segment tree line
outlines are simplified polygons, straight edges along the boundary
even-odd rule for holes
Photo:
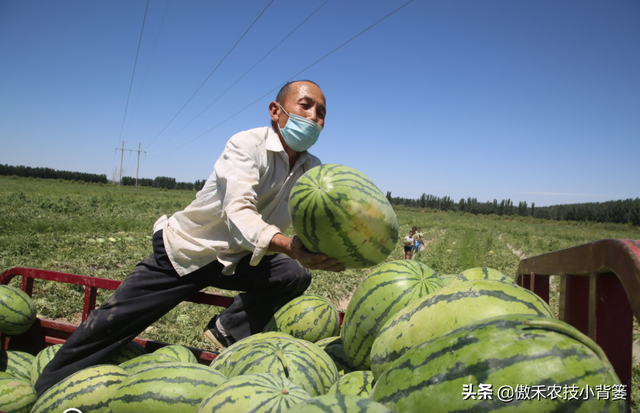
[[[200,191],[202,188],[207,180],[197,180],[193,183],[189,182],[176,182],[175,178],[159,176],[154,179],[144,178],[138,178],[138,186],[143,186],[168,189],[189,190],[193,190]],[[123,177],[121,184],[127,186],[135,186],[135,178],[129,177]]]
[[[95,183],[106,183],[108,182],[106,174],[93,174],[60,170],[56,170],[51,168],[42,167],[14,166],[0,164],[0,175],[38,178],[45,179],[56,179],[71,180]]]
[[[402,205],[415,208],[427,208],[445,211],[456,211],[469,213],[477,215],[482,214],[529,216],[543,219],[577,221],[588,221],[606,223],[619,223],[640,226],[640,198],[604,202],[600,203],[589,203],[558,205],[543,207],[536,207],[534,202],[530,205],[525,201],[520,201],[516,206],[511,199],[480,202],[475,198],[461,199],[457,202],[447,196],[441,198],[433,195],[422,194],[420,198],[416,199],[392,197],[390,190],[386,195],[391,205]]]
[[[12,176],[27,177],[45,179],[56,179],[71,180],[94,183],[108,183],[107,174],[95,174],[57,170],[51,168],[41,167],[15,166],[5,165],[0,164],[0,176]],[[157,188],[187,190],[201,190],[207,180],[197,180],[193,183],[189,182],[176,182],[176,178],[164,177],[157,177],[154,179],[142,178],[138,180],[138,185]],[[122,177],[121,184],[127,186],[135,186],[135,178],[129,177]]]
[[[392,205],[402,205],[415,208],[426,208],[445,211],[456,211],[474,214],[517,215],[554,220],[585,221],[629,224],[640,227],[640,198],[594,203],[568,204],[543,207],[536,207],[534,203],[529,204],[525,201],[520,201],[517,206],[511,199],[480,202],[475,198],[461,199],[457,202],[447,196],[441,198],[433,195],[422,194],[418,199],[395,197],[388,191],[386,197]],[[72,180],[93,183],[109,183],[106,174],[93,174],[60,170],[42,167],[13,166],[0,164],[0,175],[52,179]],[[177,182],[175,178],[159,176],[153,179],[145,178],[138,179],[138,185],[156,188],[183,190],[201,190],[207,180],[197,180],[193,182]],[[121,183],[126,186],[135,186],[135,178],[129,177],[123,177]]]

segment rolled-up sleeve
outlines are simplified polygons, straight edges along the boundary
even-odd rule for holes
[[[243,147],[240,143],[230,141],[214,167],[218,178],[218,189],[224,193],[222,218],[226,223],[229,231],[236,243],[245,249],[252,252],[251,264],[255,266],[267,252],[274,235],[281,232],[279,228],[264,221],[258,210],[258,201],[257,188],[260,183],[260,175],[259,160],[253,158],[257,155],[248,148]]]

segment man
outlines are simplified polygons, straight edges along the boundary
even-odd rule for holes
[[[326,101],[323,92],[314,82],[296,81],[285,85],[268,107],[271,119],[271,127],[256,128],[236,134],[227,143],[223,152],[215,164],[213,173],[188,207],[168,218],[164,215],[154,224],[153,252],[148,258],[140,262],[105,304],[94,311],[59,350],[53,360],[47,365],[35,386],[39,396],[53,385],[74,372],[101,362],[182,301],[208,286],[244,292],[234,298],[232,304],[206,326],[204,334],[220,347],[224,348],[245,337],[259,332],[279,308],[305,291],[311,282],[310,268],[341,272],[345,266],[322,254],[313,254],[304,248],[298,237],[289,238],[282,233],[290,223],[287,204],[290,190],[303,173],[321,162],[306,151],[317,139],[325,121]]]

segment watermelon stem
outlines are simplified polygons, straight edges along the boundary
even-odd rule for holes
[[[600,360],[610,365],[610,363],[602,348],[589,337],[573,327],[567,324],[553,320],[527,320],[522,323],[528,326],[546,329],[559,332],[568,336],[584,344],[594,352],[598,356]]]
[[[285,358],[284,355],[281,350],[276,350],[275,353],[276,357],[279,359],[282,364],[284,371],[286,377],[288,378],[289,376],[288,366]]]

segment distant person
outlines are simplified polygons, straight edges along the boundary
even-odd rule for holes
[[[411,259],[411,256],[414,240],[413,241],[414,231],[410,231],[408,235],[403,239],[404,249],[404,258],[407,259]]]
[[[320,160],[306,151],[316,142],[325,122],[326,100],[319,86],[309,80],[286,83],[268,107],[272,125],[241,132],[231,137],[214,166],[212,174],[193,202],[183,210],[168,218],[164,215],[154,224],[153,253],[139,264],[107,301],[89,316],[63,345],[45,369],[35,385],[38,395],[71,374],[102,362],[181,302],[208,286],[227,290],[244,291],[234,298],[230,306],[210,321],[204,330],[205,335],[222,349],[245,337],[260,332],[277,310],[294,298],[303,294],[312,281],[309,269],[342,271],[345,267],[332,258],[306,250],[297,236],[290,238],[282,234],[289,225],[288,200],[292,187],[303,173],[320,164]]]
[[[423,245],[423,235],[420,227],[417,227],[415,232],[413,236],[414,242],[412,250],[411,257],[413,259],[420,252]]]

